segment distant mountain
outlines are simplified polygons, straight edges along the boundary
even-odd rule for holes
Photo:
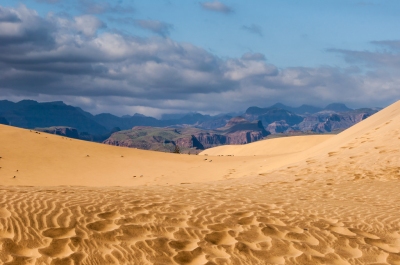
[[[311,114],[316,113],[322,110],[322,108],[317,107],[309,105],[301,105],[300,107],[294,108],[293,107],[293,112],[297,114]]]
[[[352,109],[347,107],[345,104],[341,103],[333,103],[328,105],[324,108],[317,107],[309,105],[302,105],[299,107],[292,107],[285,105],[281,103],[277,103],[268,108],[274,109],[275,108],[287,110],[296,114],[302,115],[309,114],[313,114],[321,111],[325,111],[344,112],[354,110]]]
[[[324,109],[317,107],[309,105],[302,105],[299,107],[292,107],[285,105],[281,103],[277,103],[268,108],[277,108],[287,110],[296,114],[302,115],[305,114],[309,114],[316,113]]]
[[[93,134],[104,134],[108,132],[106,128],[93,120],[93,115],[87,112],[84,112],[82,109],[67,105],[60,101],[54,102],[39,103],[32,100],[25,100],[15,103],[8,101],[0,101],[0,116],[6,118],[11,125],[24,128],[48,127],[55,126],[66,126],[75,128],[82,132],[87,132]]]
[[[341,103],[333,103],[328,105],[323,109],[325,110],[339,112],[344,112],[354,110],[352,109],[347,107],[345,104]]]
[[[140,126],[127,130],[114,133],[104,143],[112,145],[140,148],[141,149],[171,152],[178,145],[182,152],[187,152],[204,149],[220,145],[229,144],[243,144],[253,142],[262,139],[270,134],[265,129],[260,121],[251,122],[241,117],[237,117],[230,120],[227,125],[216,130],[204,130],[192,127],[180,128],[171,128],[149,127]]]
[[[305,117],[303,121],[297,125],[301,131],[306,132],[326,133],[329,132],[339,132],[346,129],[376,113],[379,109],[371,109],[363,108],[365,109],[352,110],[344,112],[333,113],[331,112],[326,113],[322,112],[318,113]]]
[[[119,117],[116,116],[108,113],[103,113],[94,116],[94,120],[109,130],[113,128],[118,127],[124,130],[130,129],[135,126],[163,126],[163,122],[160,121],[155,118],[142,115],[127,116]]]
[[[267,125],[274,122],[284,120],[287,124],[292,125],[300,123],[303,119],[304,118],[294,113],[284,109],[280,108],[271,107],[267,108],[251,107],[246,110],[246,111],[244,115],[245,118],[251,120],[261,120],[263,124]]]
[[[70,137],[76,137],[77,132],[79,139],[101,142],[108,138],[113,133],[123,130],[129,130],[135,127],[142,126],[163,128],[168,127],[174,127],[182,131],[185,136],[189,129],[198,130],[193,139],[193,145],[196,146],[195,141],[197,141],[205,147],[224,143],[241,143],[253,141],[266,134],[319,133],[338,132],[347,128],[377,112],[378,108],[366,108],[353,110],[342,103],[332,103],[323,108],[307,105],[303,105],[299,107],[292,107],[279,103],[266,108],[250,107],[244,112],[241,118],[232,118],[235,113],[230,114],[206,115],[194,112],[183,114],[167,114],[158,119],[137,113],[120,117],[107,113],[95,115],[85,111],[78,107],[71,106],[60,101],[40,103],[33,100],[23,100],[16,103],[5,100],[0,100],[0,123],[30,129],[39,128],[50,133],[58,133]],[[238,132],[235,136],[227,134]],[[190,146],[189,141],[183,146]],[[261,131],[260,123],[264,126]]]
[[[0,117],[0,124],[7,125],[9,125],[9,122],[7,121],[8,120],[3,117]]]

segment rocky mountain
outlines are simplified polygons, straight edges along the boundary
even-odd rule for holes
[[[316,113],[323,110],[323,108],[315,107],[316,106],[306,105],[304,104],[298,107],[292,107],[285,105],[281,103],[277,103],[273,105],[269,108],[277,108],[287,110],[294,113],[299,115],[310,114]]]
[[[244,144],[260,140],[269,135],[260,121],[251,122],[241,117],[234,117],[225,126],[216,130],[204,130],[197,128],[190,127],[180,128],[167,128],[139,126],[135,127],[130,130],[126,130],[114,133],[104,143],[106,144],[152,150],[170,152],[178,145],[182,152],[187,152],[201,150],[219,145],[230,144]]]
[[[30,100],[25,100],[15,103],[8,101],[0,101],[0,116],[4,117],[13,126],[31,129],[36,128],[42,128],[56,126],[74,127],[79,131],[97,135],[105,134],[109,131],[105,127],[99,124],[93,119],[93,115],[79,108],[67,105],[62,102],[52,102],[40,103]]]
[[[367,108],[354,110],[341,103],[335,103],[327,105],[324,109],[306,105],[303,105],[297,108],[293,108],[280,103],[278,103],[268,108],[251,107],[247,109],[243,116],[250,120],[260,119],[266,127],[267,130],[273,134],[290,133],[322,133],[339,132],[350,127],[380,110],[377,108]]]
[[[282,121],[282,120],[286,121],[286,123],[290,125],[294,125],[299,123],[305,119],[301,116],[289,111],[285,109],[272,107],[267,108],[251,107],[246,110],[246,111],[244,115],[245,118],[249,120],[261,120],[263,124],[267,125],[277,121]]]
[[[279,120],[281,121],[276,121],[269,124],[266,128],[271,134],[275,134],[284,133],[288,131],[291,128],[289,124],[287,124],[285,120]]]
[[[378,111],[377,109],[358,109],[339,113],[333,112],[321,112],[305,117],[303,121],[298,124],[298,129],[304,132],[313,132],[320,133],[335,132],[339,132],[350,127],[355,124],[367,118]]]
[[[348,108],[345,104],[339,103],[334,103],[327,105],[324,109],[324,110],[338,112],[344,112],[354,110],[350,108]]]
[[[249,108],[242,114],[242,118],[231,119],[235,114],[205,115],[194,112],[183,114],[166,114],[160,119],[139,114],[127,115],[120,117],[107,113],[94,115],[79,108],[68,105],[60,101],[40,103],[32,100],[24,100],[15,103],[7,100],[0,100],[0,122],[14,126],[31,129],[36,128],[43,128],[52,133],[70,134],[64,128],[76,129],[79,139],[101,142],[108,138],[113,133],[121,130],[130,130],[134,127],[173,127],[180,130],[185,134],[190,128],[198,129],[197,133],[190,133],[197,136],[191,140],[193,146],[199,146],[196,141],[204,146],[212,146],[216,144],[229,143],[239,144],[261,139],[265,132],[275,134],[301,134],[338,132],[347,128],[377,112],[378,108],[352,109],[341,103],[330,104],[323,108],[307,105],[292,107],[280,103],[264,108],[254,106]],[[265,126],[264,132],[258,132],[254,126],[258,126],[257,120]],[[252,127],[247,132],[244,126],[249,126],[248,121],[253,122]],[[189,139],[185,138],[183,146],[191,146]],[[235,131],[236,135],[228,135],[230,130]]]

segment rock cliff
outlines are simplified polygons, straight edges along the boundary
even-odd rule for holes
[[[236,117],[228,121],[227,125],[216,130],[203,130],[191,127],[185,128],[171,128],[149,127],[139,126],[141,127],[135,127],[130,130],[121,131],[113,134],[103,142],[106,144],[152,150],[171,152],[175,146],[179,146],[182,152],[188,152],[192,150],[203,150],[212,147],[227,144],[243,144],[253,142],[261,139],[270,134],[264,128],[260,121],[251,122],[241,117]]]

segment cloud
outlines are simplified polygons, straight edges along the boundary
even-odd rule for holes
[[[137,20],[133,20],[133,24],[143,29],[148,30],[157,34],[164,37],[169,35],[170,34],[170,30],[173,29],[173,25],[163,22],[156,20],[147,20],[135,19]]]
[[[14,10],[10,9],[4,8],[0,6],[0,22],[7,22],[12,23],[21,22],[21,20],[18,16],[18,15]]]
[[[266,59],[265,55],[260,53],[252,53],[248,52],[248,53],[243,54],[241,58],[243,60],[248,60],[261,61],[265,61]]]
[[[118,114],[131,114],[135,112],[144,112],[148,115],[158,115],[166,112],[189,111],[199,111],[209,113],[243,110],[252,105],[265,106],[278,102],[294,105],[307,104],[322,105],[333,102],[343,102],[355,107],[360,106],[383,106],[400,97],[398,86],[400,79],[397,73],[400,71],[398,41],[389,41],[376,43],[381,51],[364,51],[330,50],[343,56],[350,64],[349,68],[328,67],[299,67],[279,68],[267,62],[263,53],[246,53],[239,58],[221,58],[204,49],[188,43],[182,43],[163,37],[142,38],[105,30],[98,32],[105,25],[92,15],[73,17],[64,17],[53,14],[43,18],[33,10],[21,6],[17,8],[2,8],[2,12],[16,22],[0,21],[0,98],[13,100],[27,98],[39,100],[62,100],[96,113],[109,111]],[[367,71],[360,65],[371,64]]]
[[[38,14],[33,10],[28,9],[22,5],[17,8],[17,9],[0,7],[0,47],[4,46],[24,44],[25,46],[33,48],[32,46],[39,48],[48,48],[48,45],[52,45],[52,35],[55,30],[54,26],[48,21],[38,16]],[[10,48],[16,52],[17,48],[10,47]]]
[[[257,25],[253,24],[252,24],[248,26],[243,24],[242,29],[250,33],[258,35],[262,37],[263,35],[263,33],[261,27]]]
[[[377,67],[394,69],[399,70],[400,66],[400,41],[390,40],[392,41],[375,41],[371,43],[374,44],[383,49],[375,51],[360,51],[341,49],[329,49],[328,51],[342,55],[348,63],[357,64],[361,64],[368,67],[373,68],[377,68]]]
[[[200,5],[201,5],[203,9],[213,11],[224,13],[230,13],[233,11],[232,8],[224,4],[219,1],[214,1],[210,2],[201,2]]]
[[[118,3],[118,4],[113,5],[108,2],[104,1],[81,0],[80,0],[79,4],[80,3],[82,11],[87,14],[93,14],[114,13],[132,13],[136,10],[131,6],[124,6]]]
[[[54,4],[60,2],[60,0],[35,0],[36,2],[43,3]]]
[[[82,33],[87,36],[94,36],[99,29],[101,28],[105,28],[106,26],[104,23],[97,18],[91,15],[81,15],[83,16],[78,16],[74,18],[75,25],[74,25],[78,32]]]

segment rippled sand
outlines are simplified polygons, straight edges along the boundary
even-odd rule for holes
[[[298,150],[287,142],[282,144],[282,153],[274,152],[243,156],[231,149],[228,153],[200,156],[165,154],[100,145],[4,126],[0,127],[0,212],[0,263],[5,264],[400,264],[400,181],[400,103],[396,103],[344,132],[320,142],[314,138],[301,138],[318,143],[312,144],[306,143]],[[274,145],[273,140],[265,140],[264,147]],[[260,141],[256,148],[264,148]],[[248,145],[247,152],[256,145]]]

